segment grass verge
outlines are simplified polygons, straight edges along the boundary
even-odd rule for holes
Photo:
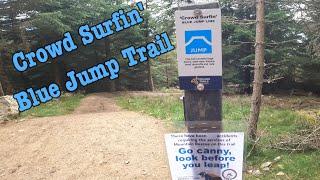
[[[308,121],[306,121],[306,117],[291,109],[275,107],[268,105],[264,105],[261,111],[259,127],[260,140],[256,147],[256,149],[246,161],[246,165],[247,169],[259,169],[262,163],[270,161],[279,156],[281,157],[281,160],[274,164],[269,171],[264,171],[260,170],[262,174],[258,176],[255,176],[251,174],[246,174],[246,179],[263,179],[267,180],[272,179],[312,179],[317,180],[320,176],[320,151],[316,151],[300,153],[292,153],[285,151],[276,150],[271,148],[271,142],[275,142],[284,135],[289,135],[308,125]],[[117,101],[120,106],[129,110],[142,112],[157,118],[166,120],[168,122],[172,122],[182,128],[183,122],[183,108],[181,100],[177,96],[155,97],[144,97],[118,97]],[[248,118],[250,111],[250,98],[246,96],[234,96],[230,97],[224,97],[223,104],[223,119],[225,131],[242,131],[246,132],[246,119]],[[280,172],[284,172],[285,175],[281,176],[275,175]],[[250,149],[251,145],[249,143],[246,154]]]
[[[79,106],[81,99],[85,97],[84,96],[83,94],[74,94],[70,95],[63,95],[60,98],[38,106],[27,111],[21,113],[20,116],[21,118],[36,117],[46,117],[64,115],[69,114],[75,110],[75,108]]]

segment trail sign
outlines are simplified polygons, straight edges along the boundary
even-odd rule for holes
[[[242,180],[244,139],[244,133],[222,133],[223,128],[222,123],[222,42],[221,19],[221,11],[218,2],[203,4],[196,4],[178,7],[178,9],[175,13],[177,44],[177,54],[179,75],[180,89],[186,90],[183,98],[185,122],[188,129],[188,133],[166,135],[166,144],[172,178],[174,180],[192,180],[196,179],[203,180],[211,179],[232,180]]]
[[[203,180],[211,179],[232,180],[242,180],[244,139],[244,133],[177,133],[175,134],[166,134],[165,138],[170,167],[173,180],[196,180],[194,179]]]
[[[180,89],[189,90],[217,90],[222,88],[222,53],[221,10],[218,8],[214,9],[204,9],[182,10],[177,10],[175,13],[177,40],[177,50],[179,77]]]

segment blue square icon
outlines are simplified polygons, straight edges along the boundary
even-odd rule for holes
[[[195,30],[191,31],[185,31],[185,44],[186,54],[211,54],[212,52],[212,31],[210,30]]]

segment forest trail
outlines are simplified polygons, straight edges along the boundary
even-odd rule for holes
[[[167,131],[162,122],[154,118],[137,113],[124,110],[116,106],[112,94],[104,93],[99,94],[92,94],[83,99],[80,105],[73,114],[65,116],[41,118],[33,119],[17,123],[12,122],[4,125],[0,125],[0,179],[108,179],[112,180],[117,179],[170,179],[170,174],[165,150],[164,135]]]

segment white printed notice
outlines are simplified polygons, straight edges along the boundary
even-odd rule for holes
[[[244,140],[244,133],[177,133],[175,134],[166,134],[165,138],[167,150],[172,178],[174,180],[204,180],[211,179],[234,180],[242,180],[243,162]]]

